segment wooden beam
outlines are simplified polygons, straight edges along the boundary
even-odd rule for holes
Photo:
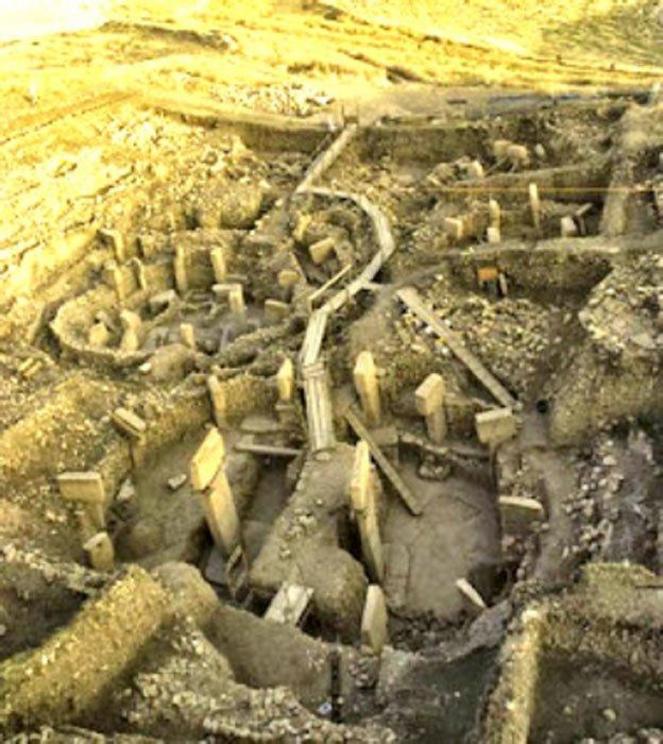
[[[345,412],[345,418],[358,437],[366,442],[373,458],[378,466],[392,486],[407,508],[416,517],[422,513],[422,508],[417,498],[400,476],[395,468],[381,450],[368,430],[363,424],[359,415],[355,408],[351,405]]]

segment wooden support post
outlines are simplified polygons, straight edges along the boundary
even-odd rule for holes
[[[447,423],[444,409],[445,387],[444,379],[438,374],[434,373],[428,376],[415,392],[415,399],[418,412],[425,417],[429,436],[435,444],[443,444],[447,434]]]
[[[363,351],[358,355],[353,372],[355,386],[361,402],[362,408],[366,421],[369,426],[378,426],[381,418],[381,409],[379,387],[377,376],[377,372],[372,354],[367,351]]]

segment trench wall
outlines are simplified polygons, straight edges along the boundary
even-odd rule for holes
[[[98,597],[87,602],[69,625],[58,631],[37,649],[12,657],[0,665],[0,730],[10,731],[40,723],[51,725],[74,720],[101,705],[113,686],[138,658],[142,648],[172,616],[172,600],[159,584],[137,566],[131,566]]]

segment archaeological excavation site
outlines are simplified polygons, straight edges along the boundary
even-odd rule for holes
[[[187,27],[180,15],[96,21],[93,27],[0,42],[0,64],[24,65],[27,73],[1,89],[11,111],[0,124],[0,739],[13,744],[196,742],[424,742],[434,744],[661,744],[663,740],[663,94],[652,62],[645,73],[616,57],[615,86],[590,78],[598,67],[567,64],[571,84],[560,93],[535,90],[546,62],[510,60],[514,89],[503,79],[450,78],[424,56],[479,54],[476,75],[488,75],[493,52],[398,30],[383,21],[380,70],[370,41],[344,73],[341,47],[359,49],[371,26],[341,3],[266,3],[274,17],[212,16]],[[281,85],[260,85],[258,52],[285,12],[307,24],[283,37]],[[328,81],[362,77],[361,87],[384,86],[364,101]],[[309,67],[295,47],[315,27],[320,60]],[[199,71],[235,60],[243,85]],[[195,62],[197,83],[182,82]]]

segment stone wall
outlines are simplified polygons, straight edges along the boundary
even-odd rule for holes
[[[78,718],[100,705],[114,683],[118,682],[136,660],[142,648],[172,616],[172,602],[167,593],[142,569],[132,565],[97,597],[88,601],[70,624],[57,632],[45,643],[35,650],[12,657],[0,666],[0,730],[9,731],[40,723],[56,724]]]

